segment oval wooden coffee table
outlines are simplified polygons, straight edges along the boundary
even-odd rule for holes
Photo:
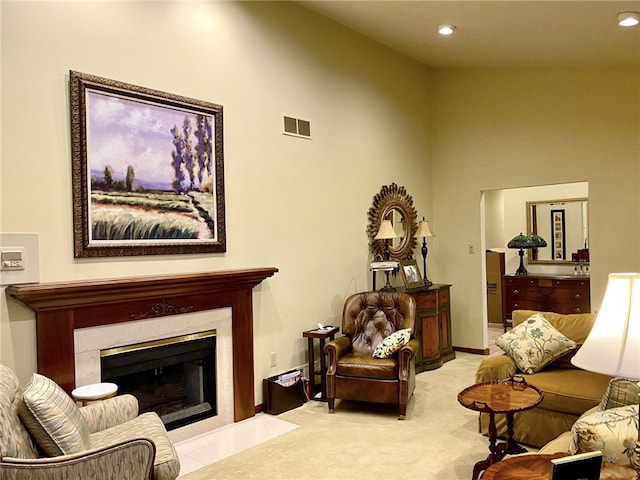
[[[458,400],[461,405],[472,410],[489,414],[489,456],[484,460],[477,462],[474,466],[472,480],[478,479],[481,473],[490,466],[499,461],[507,454],[519,454],[528,451],[513,441],[513,426],[515,413],[531,409],[540,403],[543,397],[540,390],[526,383],[522,378],[517,376],[507,381],[498,383],[483,383],[470,386],[458,394]],[[497,443],[497,431],[494,417],[496,413],[506,413],[507,427],[507,438],[506,442]]]

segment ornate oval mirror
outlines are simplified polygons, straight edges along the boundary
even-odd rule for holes
[[[399,261],[411,259],[416,245],[415,233],[417,229],[417,215],[411,196],[407,194],[405,188],[394,183],[382,187],[379,193],[374,196],[372,206],[369,210],[367,232],[369,240],[369,248],[375,259],[379,258],[384,259],[384,240],[378,240],[374,238],[377,234],[382,220],[390,220],[398,238],[393,239],[389,246],[389,259]]]

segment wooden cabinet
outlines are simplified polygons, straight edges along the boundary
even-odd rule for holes
[[[439,368],[445,362],[455,358],[455,353],[452,346],[451,333],[450,302],[450,285],[439,285],[435,284],[425,290],[407,293],[413,296],[417,304],[417,314],[415,330],[415,336],[420,342],[421,347],[415,360],[416,373]]]
[[[555,312],[563,314],[580,313],[590,313],[590,280],[588,276],[568,276],[530,275],[504,275],[503,280],[503,316],[505,329],[510,322],[512,310],[520,309]]]

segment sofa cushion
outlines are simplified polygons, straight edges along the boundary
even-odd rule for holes
[[[134,419],[99,432],[91,433],[89,442],[92,449],[108,446],[123,441],[131,440],[133,438],[147,438],[152,440],[156,448],[156,454],[154,462],[154,480],[174,480],[180,472],[180,465],[177,454],[167,434],[164,426],[158,415],[152,411],[140,415]]]
[[[495,342],[515,363],[520,370],[528,374],[532,374],[539,371],[555,359],[576,348],[578,344],[568,338],[556,329],[540,314],[536,313],[520,324],[516,326],[511,330],[499,336]]]
[[[599,405],[599,410],[604,410],[617,407],[629,405],[638,405],[640,400],[639,398],[640,388],[637,381],[616,377],[611,380],[605,393]]]
[[[581,415],[587,410],[598,405],[611,377],[578,369],[563,370],[559,369],[545,369],[533,375],[523,375],[526,382],[536,387],[543,392],[543,402],[537,407],[546,410],[568,413],[577,416]]]
[[[392,333],[385,338],[375,348],[372,354],[373,357],[378,358],[387,358],[391,357],[401,349],[405,345],[409,342],[412,333],[411,329],[401,329]]]
[[[0,457],[27,458],[36,458],[39,456],[35,445],[26,429],[18,416],[18,403],[19,381],[17,377],[9,367],[0,364]]]
[[[621,465],[628,464],[634,455],[635,444],[638,436],[638,405],[629,405],[622,407],[618,407],[602,411],[597,411],[581,417],[576,421],[572,428],[573,437],[568,451],[573,454],[598,450],[602,451],[604,460]]]
[[[74,401],[55,382],[44,376],[34,373],[28,385],[23,390],[18,408],[20,417],[33,437],[45,453],[50,456],[56,456],[81,452],[87,450],[89,445],[89,429]]]

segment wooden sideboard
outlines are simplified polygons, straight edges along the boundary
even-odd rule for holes
[[[415,365],[416,373],[439,368],[444,363],[455,358],[455,353],[453,349],[451,335],[450,296],[450,285],[435,284],[424,290],[407,292],[415,298],[417,305],[417,314],[415,330],[415,336],[420,342],[421,347],[416,357]]]
[[[563,314],[582,313],[590,313],[590,277],[584,276],[530,275],[503,275],[503,318],[505,331],[510,324],[512,311],[520,309],[555,312]]]

